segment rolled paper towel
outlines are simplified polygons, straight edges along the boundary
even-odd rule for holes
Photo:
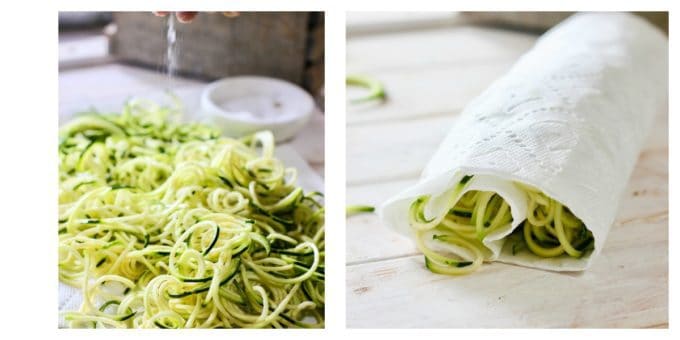
[[[505,74],[466,107],[424,170],[419,182],[385,202],[379,212],[384,223],[401,233],[415,239],[418,246],[425,254],[428,267],[435,272],[462,274],[478,268],[482,262],[495,260],[556,271],[577,271],[586,269],[601,250],[616,215],[619,202],[656,115],[666,106],[668,93],[668,54],[667,39],[662,33],[642,19],[627,13],[588,13],[574,15],[549,31]]]

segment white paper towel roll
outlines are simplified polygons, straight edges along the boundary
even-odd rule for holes
[[[466,107],[424,170],[420,182],[387,201],[379,211],[383,222],[404,234],[413,237],[409,225],[408,208],[417,196],[432,195],[432,200],[426,211],[432,216],[444,213],[450,209],[442,199],[464,175],[475,175],[468,190],[496,191],[509,203],[513,217],[513,225],[490,235],[483,241],[491,252],[488,259],[552,270],[584,270],[601,250],[616,215],[619,202],[656,114],[665,106],[668,94],[668,50],[666,36],[642,19],[627,13],[590,13],[574,15],[542,36],[533,48],[522,57],[505,76],[499,79]],[[513,181],[532,185],[566,206],[592,231],[595,241],[595,251],[579,259],[570,257],[542,258],[525,252],[513,256],[504,244],[505,238],[526,218],[527,196],[522,190],[514,189]]]

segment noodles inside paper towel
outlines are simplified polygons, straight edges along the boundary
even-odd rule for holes
[[[416,234],[417,247],[425,254],[426,267],[435,273],[448,274],[466,274],[477,270],[490,253],[483,241],[491,233],[501,228],[508,228],[513,220],[510,206],[499,194],[489,191],[470,190],[460,195],[465,190],[473,176],[464,176],[451,195],[452,201],[451,208],[443,215],[427,219],[425,209],[430,199],[429,195],[421,196],[412,203],[410,209],[410,224]],[[593,249],[593,236],[582,221],[573,214],[569,209],[540,191],[527,185],[515,182],[515,184],[528,195],[528,209],[526,218],[512,234],[506,237],[505,242],[511,242],[512,254],[528,251],[539,257],[550,257],[567,256],[579,258]]]

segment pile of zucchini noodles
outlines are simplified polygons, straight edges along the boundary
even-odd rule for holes
[[[84,114],[60,129],[59,160],[59,277],[61,281],[82,289],[83,301],[80,310],[62,313],[70,327],[143,328],[265,328],[324,327],[324,209],[320,192],[305,193],[296,183],[296,169],[286,167],[273,156],[274,142],[271,132],[259,132],[239,140],[221,137],[219,131],[205,125],[173,123],[178,110],[140,101],[127,103],[120,114]]]
[[[471,190],[464,193],[446,214],[427,219],[424,211],[431,196],[419,196],[411,205],[409,213],[410,224],[416,234],[416,244],[425,257],[426,267],[434,273],[456,275],[471,273],[480,268],[488,251],[481,241],[490,233],[500,228],[507,226],[513,221],[509,206],[501,196],[493,192]],[[578,258],[593,247],[593,235],[578,218],[571,213],[569,209],[534,188],[516,182],[529,196],[529,207],[526,219],[514,233],[520,234],[525,244],[516,243],[512,245],[512,255],[527,249],[538,257],[554,257],[564,255]],[[467,174],[458,184],[451,197],[458,197],[473,176]],[[431,241],[440,247],[429,246],[427,241]],[[440,249],[444,249],[448,254],[444,255]]]

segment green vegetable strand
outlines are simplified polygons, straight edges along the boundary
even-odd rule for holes
[[[346,207],[346,215],[347,217],[352,216],[359,214],[366,213],[371,213],[375,211],[375,208],[371,206],[363,205],[352,205]]]
[[[351,100],[351,102],[356,104],[370,101],[379,100],[386,100],[386,93],[383,84],[377,80],[369,77],[356,75],[350,75],[346,77],[346,85],[355,86],[367,89],[368,93],[364,96]]]

